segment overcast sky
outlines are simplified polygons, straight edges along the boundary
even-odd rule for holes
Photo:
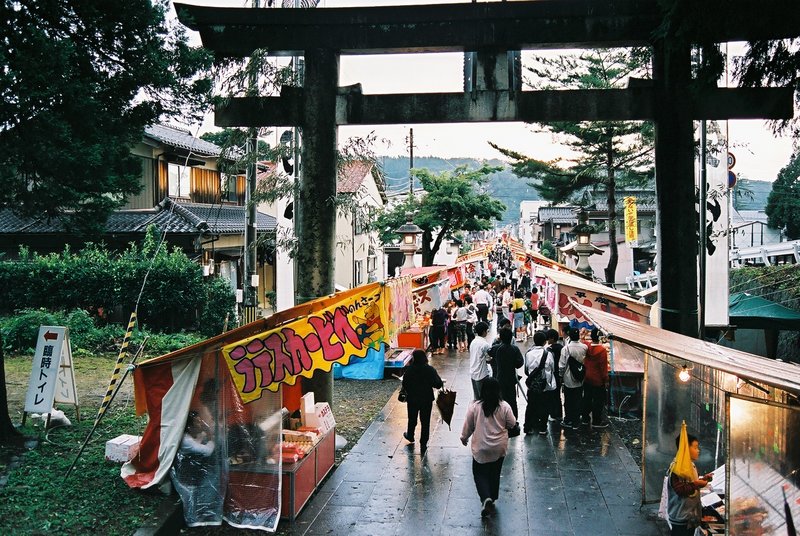
[[[548,133],[535,133],[532,126],[519,123],[471,123],[439,125],[404,125],[338,128],[340,144],[350,136],[362,136],[373,131],[380,140],[376,147],[376,153],[387,156],[408,155],[407,138],[411,127],[414,131],[415,156],[466,157],[483,159],[500,158],[500,154],[488,145],[489,141],[539,159],[550,159],[569,156],[558,140]],[[462,90],[462,54],[418,54],[414,55],[342,56],[340,66],[340,86],[361,83],[364,93],[454,92]],[[747,178],[771,181],[775,179],[780,169],[788,163],[792,153],[791,138],[774,138],[762,120],[728,121],[730,147],[736,158],[735,172]],[[320,7],[362,7],[382,5],[406,5],[440,3],[463,3],[464,0],[322,0]],[[190,3],[235,6],[250,5],[242,0],[186,0]],[[731,54],[740,53],[741,47],[732,47]],[[213,124],[213,120],[209,120],[202,130]]]

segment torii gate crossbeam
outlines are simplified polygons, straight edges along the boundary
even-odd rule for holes
[[[661,323],[664,328],[692,336],[698,335],[697,253],[694,170],[693,119],[746,117],[787,118],[793,114],[791,89],[707,89],[696,95],[691,95],[690,45],[673,35],[654,37],[663,18],[656,0],[538,0],[534,2],[506,2],[364,8],[277,9],[213,8],[175,4],[180,21],[200,32],[204,45],[222,57],[245,57],[258,47],[273,55],[304,55],[307,64],[304,88],[287,88],[282,97],[233,101],[217,111],[217,125],[229,126],[299,125],[304,129],[303,170],[298,201],[298,301],[333,292],[334,208],[329,200],[336,183],[336,125],[473,121],[543,121],[565,119],[653,119],[656,127],[656,169]],[[651,44],[654,52],[652,85],[613,92],[513,92],[494,73],[506,51],[536,48],[602,48]],[[410,95],[363,95],[355,88],[337,88],[340,54],[360,54],[449,51],[476,51],[489,61],[481,65],[488,85],[463,94]],[[800,34],[800,13],[793,0],[772,0],[753,18],[750,0],[731,0],[725,3],[725,18],[704,37],[718,42],[790,37]],[[322,391],[321,400],[330,400],[330,392]]]

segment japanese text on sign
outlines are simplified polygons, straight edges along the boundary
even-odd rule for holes
[[[310,377],[316,369],[330,371],[334,363],[347,364],[352,357],[363,358],[370,348],[377,348],[385,339],[385,316],[382,305],[382,290],[378,289],[351,297],[311,316],[298,319],[285,325],[223,348],[228,367],[237,389],[244,403],[259,399],[264,388],[275,392],[281,383],[294,384],[298,376]]]

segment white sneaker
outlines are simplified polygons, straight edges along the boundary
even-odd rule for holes
[[[493,502],[491,498],[487,498],[482,502],[481,516],[484,517],[488,516],[492,508],[493,504],[492,505]]]

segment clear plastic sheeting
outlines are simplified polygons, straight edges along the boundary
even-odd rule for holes
[[[664,477],[677,451],[676,440],[680,433],[681,423],[686,421],[688,434],[698,437],[701,447],[701,454],[696,464],[700,473],[709,472],[715,468],[715,458],[721,464],[724,460],[725,446],[724,421],[725,415],[724,392],[714,389],[712,384],[702,380],[711,380],[710,375],[725,375],[711,368],[687,363],[667,354],[648,350],[644,352],[646,359],[645,449],[643,455],[644,499],[647,503],[660,501]],[[678,376],[684,366],[691,367],[691,381],[683,382]]]
[[[730,460],[728,466],[728,503],[729,535],[787,535],[787,514],[792,517],[794,527],[800,526],[800,445],[795,436],[800,428],[800,408],[765,401],[729,395],[730,430]]]
[[[221,524],[223,520],[236,527],[275,531],[280,516],[281,448],[282,420],[280,394],[264,391],[262,397],[248,404],[243,404],[232,382],[226,365],[222,359],[215,355],[204,358],[186,418],[185,430],[170,471],[170,477],[183,503],[186,524],[190,527]]]

